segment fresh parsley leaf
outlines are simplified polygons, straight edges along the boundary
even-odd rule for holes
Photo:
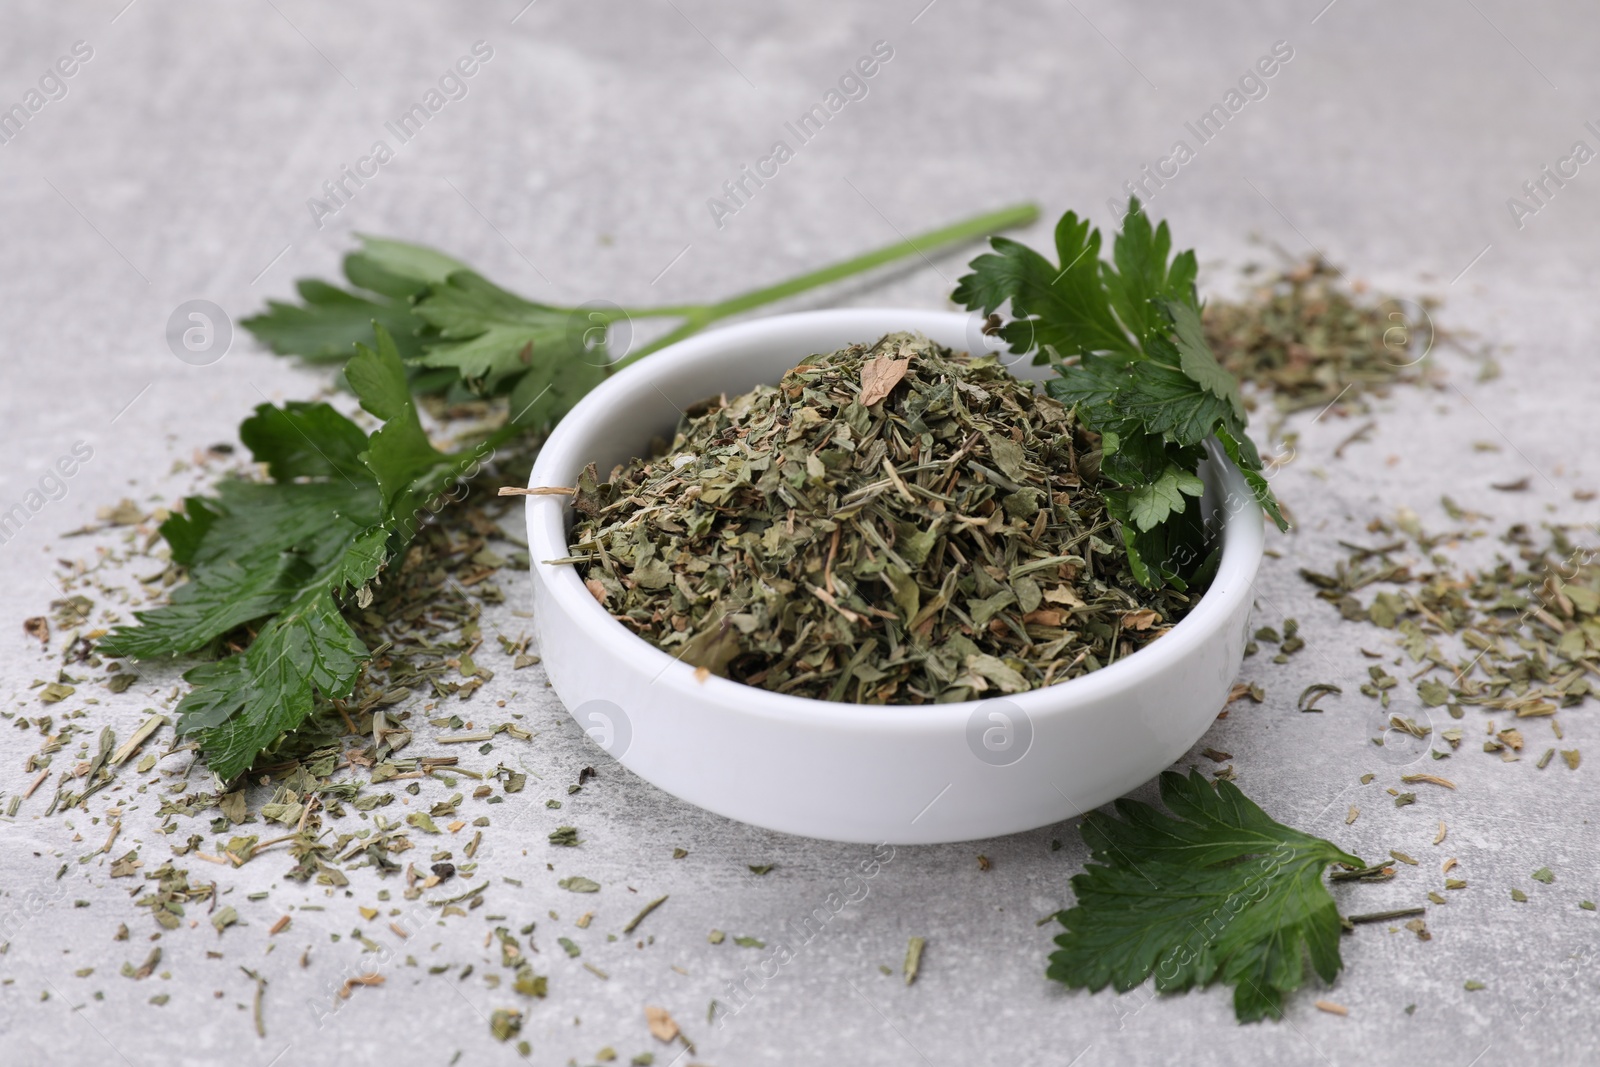
[[[418,302],[414,311],[431,329],[432,340],[423,362],[428,366],[456,368],[463,378],[492,386],[529,368],[536,352],[542,361],[548,348],[566,352],[569,311],[524,300],[471,271],[454,273],[444,284],[430,288]]]
[[[1164,522],[1172,512],[1182,512],[1185,506],[1183,495],[1198,497],[1203,493],[1204,485],[1200,478],[1191,471],[1183,470],[1175,466],[1168,466],[1155,480],[1135,487],[1129,493],[1128,511],[1129,517],[1140,531],[1149,531]]]
[[[1145,433],[1157,435],[1179,446],[1198,445],[1231,417],[1227,400],[1216,397],[1175,366],[1156,361],[1152,358],[1133,364],[1128,368],[1126,388],[1112,401],[1111,410],[1116,418],[1137,424]],[[1164,356],[1166,348],[1159,339],[1151,339],[1151,347]]]
[[[1340,923],[1336,905],[1321,879],[1330,862],[1360,867],[1363,862],[1329,842],[1276,823],[1229,781],[1210,783],[1196,770],[1187,777],[1173,771],[1162,774],[1159,791],[1170,815],[1139,801],[1116,800],[1118,818],[1090,812],[1079,829],[1091,853],[1091,863],[1071,880],[1077,903],[1054,916],[1066,931],[1057,937],[1046,975],[1072,988],[1132,990],[1154,974],[1157,990],[1168,992],[1206,986],[1219,979],[1234,987],[1235,1013],[1241,1022],[1281,1017],[1283,997],[1304,984],[1306,959],[1323,981],[1332,982],[1342,966],[1339,949]]]
[[[361,594],[416,531],[411,517],[430,478],[453,469],[454,459],[434,449],[422,428],[395,342],[383,326],[375,326],[375,346],[359,345],[345,372],[363,407],[385,422],[370,436],[328,404],[261,405],[241,429],[241,437],[273,480],[268,482],[224,481],[213,498],[188,501],[187,513],[163,524],[177,561],[189,567],[188,579],[161,608],[135,614],[139,626],[119,627],[100,642],[103,653],[144,659],[199,652],[250,624],[257,632],[244,650],[192,669],[184,676],[194,687],[178,705],[180,733],[198,733],[213,770],[226,779],[247,769],[255,756],[309,717],[317,699],[343,698],[351,692],[368,651],[341,614],[346,597]]]
[[[359,234],[362,248],[345,256],[343,265],[346,276],[354,286],[395,299],[404,300],[420,294],[430,286],[444,282],[454,272],[469,269],[466,264],[441,252],[421,245]]]
[[[421,344],[416,335],[422,324],[413,316],[407,299],[348,291],[318,280],[302,279],[295,283],[303,304],[297,305],[269,299],[266,311],[240,321],[262,344],[281,355],[294,355],[315,363],[342,363],[351,356],[354,344],[370,336],[374,320],[380,323],[398,340],[409,359],[421,355]]]
[[[993,253],[981,255],[971,262],[973,273],[960,278],[951,298],[966,307],[990,314],[1009,299],[1013,319],[1001,331],[1015,353],[1038,349],[1041,358],[1050,350],[1062,357],[1089,352],[1119,352],[1133,359],[1139,353],[1117,320],[1100,277],[1100,233],[1070,211],[1058,223],[1055,235],[1059,264],[1054,264],[1026,246],[1006,238],[992,238]]]
[[[1100,262],[1101,234],[1069,211],[1056,229],[1057,264],[1012,240],[993,238],[993,252],[975,258],[953,292],[953,300],[988,315],[1009,301],[1011,318],[1000,330],[1014,352],[1036,351],[1035,362],[1052,361],[1059,375],[1045,386],[1052,395],[1074,408],[1081,425],[1102,437],[1101,490],[1121,530],[1135,578],[1147,586],[1170,583],[1184,589],[1204,579],[1216,563],[1215,531],[1208,530],[1186,498],[1201,496],[1197,467],[1207,456],[1202,443],[1213,439],[1243,472],[1255,500],[1282,529],[1288,526],[1267,482],[1258,453],[1246,434],[1247,415],[1236,380],[1219,364],[1205,341],[1195,287],[1196,260],[1192,250],[1173,256],[1167,223],[1153,227],[1134,199],[1107,262]]]
[[[268,463],[271,478],[283,482],[299,478],[325,479],[335,477],[354,484],[367,475],[359,458],[367,446],[367,434],[329,404],[289,401],[280,408],[267,404],[258,406],[255,414],[240,425],[240,438],[258,460]]]
[[[378,484],[384,509],[392,514],[418,477],[447,461],[447,457],[434,448],[423,429],[393,338],[381,326],[375,327],[375,348],[358,343],[355,355],[345,367],[346,378],[366,411],[385,422],[371,437],[361,459]]]
[[[1103,270],[1103,281],[1117,315],[1129,332],[1142,344],[1149,338],[1164,333],[1167,324],[1160,303],[1194,303],[1197,262],[1192,250],[1181,253],[1168,262],[1171,246],[1170,232],[1165,222],[1152,229],[1148,216],[1141,211],[1124,218],[1122,232],[1114,245],[1113,255],[1115,268]]]
[[[486,396],[509,394],[513,421],[519,425],[548,426],[607,375],[612,361],[605,344],[607,327],[622,313],[602,308],[564,308],[529,301],[494,284],[454,258],[424,246],[363,235],[361,249],[344,258],[344,271],[352,290],[313,280],[297,282],[303,305],[269,302],[268,310],[241,323],[260,340],[279,354],[293,354],[315,362],[346,361],[371,336],[374,321],[384,328],[405,366],[410,389],[433,391],[457,383],[473,393]]]
[[[489,394],[512,382],[510,408],[513,421],[523,425],[545,425],[557,419],[607,374],[610,362],[603,339],[612,313],[594,309],[563,309],[522,299],[468,270],[452,274],[445,283],[432,286],[415,304],[415,313],[427,325],[423,366],[454,368],[471,387]]]
[[[1258,504],[1263,507],[1280,530],[1286,530],[1289,524],[1261,469],[1262,465],[1253,443],[1247,436],[1241,435],[1236,439],[1228,430],[1219,428],[1216,433],[1216,437],[1231,461],[1240,468]]]
[[[221,482],[216,496],[205,501],[208,526],[192,551],[187,554],[188,581],[176,588],[162,607],[134,614],[140,626],[117,628],[99,642],[102,654],[146,659],[195,652],[241,626],[287,608],[307,587],[326,582],[343,558],[347,546],[379,520],[378,498],[369,475],[355,488],[336,476],[326,480],[259,484],[233,480]]]
[[[296,728],[312,714],[317,697],[340,698],[350,695],[368,651],[340,612],[338,596],[344,588],[330,583],[308,586],[296,600],[264,625],[248,649],[215,663],[191,669],[184,677],[195,687],[178,705],[180,733],[197,733],[211,769],[224,780],[246,771],[259,753],[271,747],[281,735]],[[382,565],[381,538],[375,533],[351,545],[349,554],[338,562],[341,570],[348,576],[371,580]]]
[[[346,256],[342,266],[353,291],[310,278],[296,282],[302,306],[269,300],[266,312],[243,320],[241,324],[278,355],[295,355],[312,362],[344,362],[352,356],[355,344],[369,340],[375,320],[391,334],[403,359],[411,362],[422,355],[422,343],[417,335],[425,324],[411,313],[411,300],[467,265],[443,253],[420,245],[361,235],[362,247]]]
[[[1220,365],[1207,343],[1198,311],[1190,304],[1172,301],[1165,305],[1172,320],[1182,373],[1210,394],[1228,403],[1235,421],[1246,422],[1247,415],[1237,382],[1231,374]]]

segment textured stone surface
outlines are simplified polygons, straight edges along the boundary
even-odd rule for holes
[[[252,404],[313,395],[325,379],[259,352],[241,335],[220,363],[189,367],[168,353],[162,330],[178,303],[206,297],[240,317],[306,274],[330,274],[354,231],[399,235],[449,248],[513,289],[556,302],[664,303],[715,296],[1018,198],[1090,211],[1103,226],[1123,182],[1162,157],[1276,40],[1289,41],[1294,59],[1150,202],[1201,255],[1213,291],[1232,286],[1253,232],[1298,256],[1317,246],[1356,275],[1404,292],[1444,294],[1446,320],[1501,346],[1502,380],[1475,385],[1469,362],[1443,351],[1449,386],[1380,401],[1373,433],[1334,457],[1355,420],[1297,418],[1298,456],[1277,482],[1302,523],[1261,571],[1259,620],[1298,616],[1310,646],[1287,666],[1247,661],[1268,702],[1237,709],[1200,743],[1233,752],[1240,784],[1272,814],[1374,858],[1396,848],[1422,860],[1388,884],[1339,890],[1346,911],[1417,904],[1453,855],[1471,884],[1428,915],[1433,941],[1371,925],[1343,941],[1347,970],[1332,991],[1295,996],[1284,1023],[1237,1028],[1223,990],[1172,998],[1069,994],[1041,978],[1051,930],[1036,921],[1064,905],[1084,852],[1070,824],[984,843],[896,850],[868,887],[719,1029],[705,1012],[774,951],[707,943],[712,927],[777,943],[781,924],[817,908],[873,850],[779,837],[690,809],[601,759],[530,672],[504,672],[477,700],[507,699],[539,736],[514,752],[537,775],[482,867],[489,904],[399,942],[355,908],[376,903],[372,877],[330,896],[283,880],[286,860],[265,856],[237,872],[189,861],[195,880],[216,878],[243,921],[219,937],[206,922],[163,936],[159,975],[135,983],[116,972],[145,958],[154,926],[98,857],[108,803],[126,805],[116,854],[139,845],[148,872],[166,858],[150,795],[101,794],[91,814],[41,819],[48,786],[0,825],[0,1035],[5,1063],[430,1063],[514,1061],[487,1033],[492,1009],[521,1006],[535,1063],[592,1062],[603,1047],[675,1060],[645,1029],[645,1005],[665,1006],[699,1046],[679,1063],[1578,1063],[1594,1055],[1597,917],[1575,905],[1598,894],[1592,770],[1504,763],[1464,747],[1447,765],[1460,790],[1421,787],[1418,804],[1397,811],[1382,791],[1397,771],[1375,756],[1358,646],[1382,637],[1338,624],[1295,574],[1301,564],[1324,568],[1368,520],[1407,504],[1442,529],[1441,492],[1508,522],[1593,521],[1571,490],[1598,487],[1591,443],[1598,176],[1585,167],[1519,227],[1505,201],[1582,139],[1598,148],[1592,12],[1582,5],[1332,3],[1185,5],[903,3],[768,5],[497,0],[473,5],[112,2],[6,11],[0,42],[0,105],[10,106],[80,39],[94,54],[0,154],[0,337],[6,366],[0,400],[0,509],[20,500],[56,458],[84,440],[94,456],[0,553],[0,693],[14,714],[40,713],[29,683],[54,667],[16,623],[52,600],[55,559],[89,557],[108,540],[61,538],[121,496],[167,503],[195,482],[173,462],[232,434]],[[705,204],[880,39],[895,53],[855,100],[719,230]],[[317,226],[305,203],[400,115],[481,39],[494,57],[346,206]],[[942,305],[962,260],[953,254],[796,304]],[[533,921],[550,998],[533,1003],[484,983],[501,970],[483,914]],[[176,676],[160,670],[92,711],[125,737]],[[349,934],[356,926],[386,946],[385,987],[359,990],[335,1013],[329,989],[373,960]],[[38,734],[0,730],[0,791],[19,793]],[[1315,680],[1347,688],[1320,716],[1295,712],[1294,696]],[[547,846],[556,794],[585,840],[576,851]],[[244,965],[266,975],[265,1040],[253,1033]],[[920,979],[908,989],[896,975],[910,935],[929,939]],[[1568,746],[1596,746],[1592,707],[1563,714]],[[672,895],[629,940],[607,941],[646,899]],[[516,633],[528,590],[514,584],[493,625]],[[569,873],[601,881],[601,893],[577,898],[554,887]],[[590,762],[601,776],[569,799],[564,788]],[[266,929],[293,904],[294,926],[273,940]],[[1319,994],[1349,1006],[1343,1018],[1313,1008]],[[1495,494],[1488,485],[1525,477],[1527,493]],[[572,936],[584,956],[569,960],[555,937]]]

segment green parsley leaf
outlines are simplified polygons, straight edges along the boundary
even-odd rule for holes
[[[1009,299],[1013,318],[1001,331],[1015,353],[1039,349],[1038,363],[1050,349],[1062,357],[1091,352],[1115,351],[1134,359],[1139,353],[1117,320],[1100,277],[1100,233],[1070,211],[1059,220],[1055,235],[1059,264],[1054,264],[1020,243],[1004,238],[992,238],[993,252],[972,260],[973,273],[960,278],[951,298],[960,304],[988,315]]]
[[[529,426],[548,426],[605,377],[612,363],[606,347],[607,327],[624,313],[603,308],[562,308],[526,300],[493,284],[452,257],[423,246],[363,236],[363,247],[345,258],[344,269],[353,291],[309,279],[298,283],[303,306],[270,301],[267,312],[241,323],[274,351],[316,361],[346,360],[370,337],[374,321],[385,330],[403,363],[411,367],[410,387],[429,391],[458,381],[485,397],[509,392],[513,422]]]
[[[375,347],[359,346],[346,375],[366,410],[387,421],[370,436],[328,404],[261,405],[241,429],[241,437],[274,480],[266,483],[224,481],[212,499],[190,500],[187,513],[162,526],[190,577],[159,609],[136,613],[137,627],[119,627],[100,642],[103,653],[144,659],[198,652],[248,624],[257,630],[247,649],[191,669],[184,677],[195,687],[178,703],[179,733],[198,733],[213,770],[226,779],[247,769],[255,756],[310,716],[318,699],[343,698],[351,692],[368,651],[341,613],[345,597],[363,590],[413,535],[417,481],[450,466],[451,459],[434,449],[423,432],[394,340],[377,324]]]
[[[1210,783],[1196,769],[1188,777],[1168,771],[1160,779],[1161,797],[1172,815],[1138,801],[1116,800],[1117,818],[1093,811],[1079,827],[1091,854],[1091,863],[1071,880],[1077,903],[1054,916],[1067,931],[1057,937],[1046,975],[1073,988],[1131,990],[1154,974],[1157,989],[1166,992],[1206,986],[1219,979],[1234,987],[1235,1013],[1241,1022],[1281,1017],[1283,996],[1304,984],[1306,956],[1319,977],[1331,983],[1341,968],[1338,909],[1321,880],[1325,866],[1337,862],[1360,868],[1364,863],[1330,843],[1276,823],[1229,781]]]
[[[361,235],[362,248],[344,257],[344,273],[354,288],[352,292],[318,280],[303,279],[296,283],[303,306],[269,300],[267,312],[242,320],[241,324],[278,355],[295,355],[312,362],[345,362],[352,354],[354,345],[370,339],[374,320],[392,335],[404,360],[419,358],[423,348],[417,335],[424,325],[411,311],[412,299],[467,265],[425,246]]]
[[[1045,386],[1052,396],[1073,407],[1082,426],[1102,436],[1102,490],[1122,532],[1135,578],[1145,585],[1172,584],[1182,589],[1206,579],[1216,562],[1215,531],[1208,529],[1184,497],[1200,497],[1197,467],[1208,455],[1202,445],[1213,440],[1243,473],[1254,499],[1283,530],[1288,526],[1267,482],[1258,453],[1245,432],[1247,413],[1236,381],[1217,361],[1205,339],[1195,287],[1196,261],[1192,250],[1171,256],[1171,237],[1165,222],[1153,228],[1135,198],[1114,242],[1111,262],[1100,262],[1101,234],[1069,211],[1056,229],[1057,264],[1012,240],[993,238],[993,252],[975,258],[953,293],[953,300],[988,315],[1009,301],[1012,320],[1000,329],[1013,352],[1036,351],[1035,362],[1052,362],[1059,375]]]
[[[1131,365],[1125,374],[1126,385],[1113,402],[1114,415],[1136,425],[1145,433],[1159,436],[1177,446],[1199,445],[1230,417],[1229,404],[1206,390],[1181,370],[1165,363],[1147,360]],[[1151,345],[1164,355],[1170,350],[1153,338]]]
[[[459,271],[432,288],[415,305],[415,313],[429,326],[424,366],[453,368],[472,387],[491,393],[512,381],[510,407],[513,421],[525,425],[544,425],[556,420],[605,376],[611,363],[605,347],[606,329],[616,312],[560,308],[524,300],[470,271]]]
[[[1241,471],[1258,505],[1262,507],[1280,530],[1288,530],[1289,524],[1264,474],[1253,442],[1246,436],[1235,437],[1230,431],[1219,427],[1214,435],[1229,458]]]
[[[469,269],[465,263],[428,247],[389,239],[358,235],[362,243],[361,249],[346,256],[343,264],[346,276],[354,286],[396,299],[408,299],[445,280],[455,272]]]
[[[1168,264],[1172,238],[1165,222],[1152,229],[1148,216],[1140,210],[1124,218],[1122,233],[1114,244],[1113,256],[1116,269],[1103,271],[1103,281],[1116,313],[1125,326],[1141,344],[1165,331],[1167,322],[1158,303],[1194,302],[1194,285],[1197,272],[1197,261],[1192,250],[1181,253]]]
[[[135,614],[139,627],[118,627],[98,644],[103,654],[143,659],[194,652],[246,623],[285,610],[307,590],[359,577],[360,563],[347,573],[348,552],[379,519],[377,495],[369,475],[362,486],[334,480],[261,484],[227,480],[219,485],[217,496],[205,502],[206,530],[187,557],[189,581],[175,589],[164,606]]]
[[[421,346],[415,335],[422,324],[412,316],[408,301],[348,291],[318,280],[302,279],[295,284],[303,304],[297,305],[269,299],[266,312],[241,320],[240,324],[262,343],[279,355],[295,355],[314,363],[342,363],[350,357],[354,344],[370,335],[373,321],[379,322],[404,344],[408,357],[420,356]]]
[[[449,460],[431,445],[422,426],[395,343],[386,330],[377,325],[375,348],[357,344],[355,355],[345,367],[346,378],[367,412],[386,421],[372,434],[362,460],[377,481],[384,507],[394,511],[402,496],[418,477]]]
[[[255,415],[240,424],[240,438],[258,460],[268,464],[270,477],[282,483],[299,478],[318,479],[336,478],[353,483],[367,478],[359,455],[367,448],[367,434],[327,403],[309,403],[289,401],[280,408],[267,404],[259,405]]]
[[[1248,418],[1237,382],[1229,372],[1222,367],[1210,349],[1206,340],[1198,311],[1191,305],[1174,301],[1166,305],[1172,321],[1183,373],[1213,396],[1228,402],[1235,419],[1242,423]]]
[[[1169,465],[1155,481],[1134,487],[1128,497],[1128,515],[1140,531],[1148,531],[1165,521],[1170,513],[1184,510],[1183,494],[1196,497],[1202,494],[1204,486],[1199,477],[1193,473]]]

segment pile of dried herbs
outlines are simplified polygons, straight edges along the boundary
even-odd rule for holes
[[[1188,608],[1189,594],[1140,587],[1098,487],[1096,443],[1059,403],[1011,376],[995,359],[959,355],[915,335],[900,333],[805,360],[774,385],[715,402],[686,420],[665,454],[621,466],[601,484],[591,466],[577,486],[571,562],[580,564],[587,586],[614,617],[666,652],[711,672],[774,691],[822,699],[905,704],[955,701],[1046,686],[1103,667],[1160,637]]]
[[[1438,335],[1430,317],[1435,302],[1373,298],[1319,256],[1273,274],[1255,286],[1241,302],[1210,301],[1203,314],[1206,339],[1222,366],[1237,378],[1270,395],[1282,413],[1324,407],[1349,394],[1382,393],[1393,385],[1429,381],[1433,365],[1424,359]]]

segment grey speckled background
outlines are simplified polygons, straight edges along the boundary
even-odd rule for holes
[[[815,908],[871,850],[779,837],[690,809],[599,758],[536,678],[504,670],[478,701],[509,696],[538,738],[510,752],[543,777],[483,863],[490,905],[414,937],[380,968],[389,981],[327,1012],[336,976],[371,963],[349,931],[395,940],[355,910],[376,900],[371,876],[334,895],[284,881],[282,855],[231,872],[190,861],[194,877],[215,877],[244,920],[220,938],[205,923],[164,936],[163,975],[133,983],[117,968],[143,959],[153,926],[97,857],[108,804],[124,808],[119,852],[138,844],[149,871],[167,855],[134,774],[69,820],[40,818],[50,786],[0,825],[0,1059],[8,1064],[83,1063],[484,1063],[518,1059],[488,1037],[486,1014],[520,999],[483,981],[500,970],[482,914],[534,920],[551,997],[525,1006],[534,1063],[591,1062],[602,1047],[674,1058],[645,1032],[644,1005],[666,1006],[700,1045],[679,1063],[1480,1064],[1593,1062],[1598,920],[1575,903],[1598,894],[1592,770],[1503,763],[1466,745],[1447,765],[1459,791],[1423,787],[1417,805],[1397,811],[1382,791],[1399,770],[1375,756],[1357,646],[1383,637],[1336,623],[1295,571],[1332,565],[1337,542],[1405,504],[1442,529],[1441,492],[1508,522],[1594,521],[1572,490],[1600,487],[1592,443],[1600,172],[1588,165],[1519,229],[1505,202],[1600,120],[1594,13],[1579,3],[1309,1],[1290,4],[934,3],[745,5],[692,0],[435,3],[112,2],[11,5],[0,19],[0,103],[10,105],[80,39],[94,56],[0,154],[0,339],[6,368],[0,398],[0,506],[17,500],[79,439],[95,456],[0,554],[0,691],[14,715],[38,714],[29,683],[54,669],[16,622],[46,608],[58,558],[87,558],[117,538],[60,539],[120,497],[168,503],[197,480],[172,464],[224,439],[260,397],[309,397],[323,382],[240,338],[219,364],[192,368],[168,354],[162,328],[178,302],[204,296],[240,317],[302,275],[331,273],[354,230],[399,235],[448,247],[513,289],[558,303],[709,298],[1018,198],[1109,217],[1104,202],[1279,39],[1295,58],[1151,203],[1201,255],[1212,292],[1232,286],[1255,233],[1299,255],[1316,245],[1358,276],[1402,292],[1443,294],[1447,321],[1495,343],[1506,375],[1479,386],[1466,359],[1440,354],[1449,385],[1382,400],[1374,434],[1333,457],[1353,418],[1299,419],[1299,454],[1277,483],[1302,520],[1261,574],[1258,618],[1300,617],[1311,646],[1286,667],[1248,660],[1244,676],[1267,687],[1266,705],[1239,707],[1201,742],[1234,753],[1240,783],[1272,813],[1372,857],[1397,848],[1423,860],[1389,883],[1338,892],[1347,910],[1418,903],[1454,855],[1471,886],[1430,911],[1431,943],[1372,925],[1343,941],[1347,969],[1332,992],[1296,996],[1283,1023],[1237,1028],[1222,990],[1176,998],[1067,994],[1041,978],[1049,933],[1035,922],[1064,904],[1083,852],[1070,825],[978,844],[900,849],[854,903],[721,1030],[705,1021],[707,1003],[765,953],[706,941],[711,927],[772,940],[785,920]],[[879,38],[896,50],[863,99],[849,107],[720,231],[704,203]],[[305,203],[479,39],[495,50],[482,72],[321,230]],[[866,302],[939,308],[963,260],[956,254],[797,306]],[[602,773],[560,813],[586,837],[579,850],[550,849],[543,803],[592,761]],[[94,710],[124,737],[172,683],[159,673]],[[0,791],[19,793],[38,734],[0,729]],[[899,965],[908,935],[929,939],[922,977],[910,989],[877,968]],[[252,1032],[243,964],[268,976],[265,1040]],[[646,898],[672,896],[639,930],[653,942],[605,941]],[[1319,716],[1296,713],[1293,697],[1313,680],[1347,687]],[[1592,706],[1562,714],[1569,744],[1600,753]],[[527,588],[515,583],[491,624],[512,633],[526,626]],[[572,898],[553,883],[579,872],[605,884],[595,898]],[[290,931],[269,940],[270,923],[301,903]],[[1313,1009],[1318,994],[1349,1006],[1343,1019]],[[1527,728],[1535,754],[1550,743],[1539,721]],[[556,936],[573,936],[585,955],[568,960]],[[1558,872],[1551,887],[1527,880],[1543,864]],[[1487,488],[1527,476],[1523,495]]]

